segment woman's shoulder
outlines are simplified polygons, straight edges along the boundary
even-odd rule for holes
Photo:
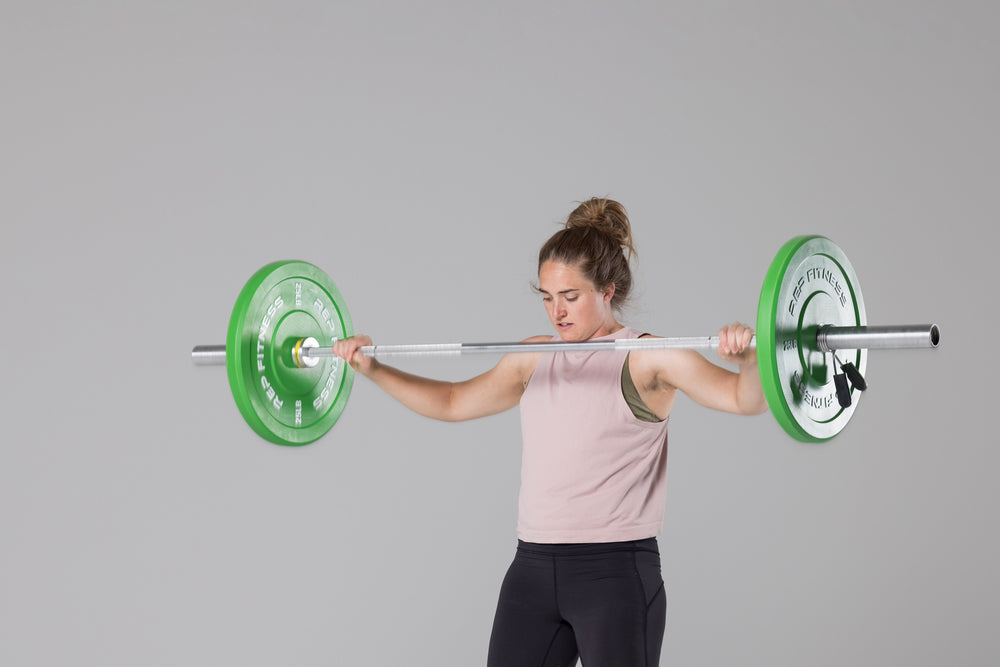
[[[664,381],[672,375],[671,370],[678,368],[686,368],[693,365],[704,358],[697,350],[685,348],[667,348],[663,349],[633,350],[629,353],[629,369],[637,386],[641,385],[647,387],[662,387],[671,383]],[[650,333],[641,333],[637,338],[650,339],[662,338],[662,336]]]
[[[541,357],[544,352],[519,352],[505,354],[500,361],[497,368],[502,370],[503,374],[511,374],[516,377],[522,391],[527,385]],[[548,343],[555,338],[551,335],[538,335],[526,338],[519,342],[527,344]]]

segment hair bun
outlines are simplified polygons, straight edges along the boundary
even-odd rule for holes
[[[636,254],[629,219],[624,207],[619,202],[604,198],[592,198],[581,203],[569,215],[565,225],[566,229],[583,228],[592,228],[605,234],[615,241],[619,246],[627,250],[628,259]]]

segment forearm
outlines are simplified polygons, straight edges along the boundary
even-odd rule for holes
[[[451,421],[451,408],[454,383],[435,380],[407,373],[396,368],[373,361],[369,369],[364,374],[380,388],[407,408],[421,415],[438,420]]]

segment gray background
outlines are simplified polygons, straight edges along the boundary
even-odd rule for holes
[[[0,664],[14,665],[483,665],[499,582],[513,553],[520,452],[517,411],[466,425],[440,424],[415,416],[359,380],[343,417],[323,440],[306,448],[281,448],[258,439],[238,416],[222,369],[192,367],[191,345],[224,342],[229,311],[244,280],[269,260],[299,258],[321,265],[343,290],[357,327],[385,343],[514,339],[550,330],[531,287],[536,250],[579,199],[608,194],[627,205],[639,244],[638,299],[626,322],[663,335],[707,335],[734,318],[752,322],[763,273],[780,244],[798,233],[825,233],[845,249],[858,271],[871,323],[938,322],[944,343],[938,351],[872,353],[867,393],[849,427],[832,443],[814,447],[793,442],[770,417],[734,418],[679,401],[671,423],[668,503],[661,542],[669,603],[664,665],[996,665],[1000,658],[996,471],[1000,458],[993,429],[997,219],[999,10],[993,2],[355,3],[315,2],[7,2],[0,3],[0,246],[3,440],[0,467]],[[486,359],[407,363],[405,367],[447,379],[485,370]]]

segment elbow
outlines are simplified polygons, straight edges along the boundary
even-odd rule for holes
[[[465,420],[461,414],[458,406],[457,393],[455,383],[448,383],[444,393],[443,400],[438,413],[433,416],[440,421],[451,423],[461,422]]]

